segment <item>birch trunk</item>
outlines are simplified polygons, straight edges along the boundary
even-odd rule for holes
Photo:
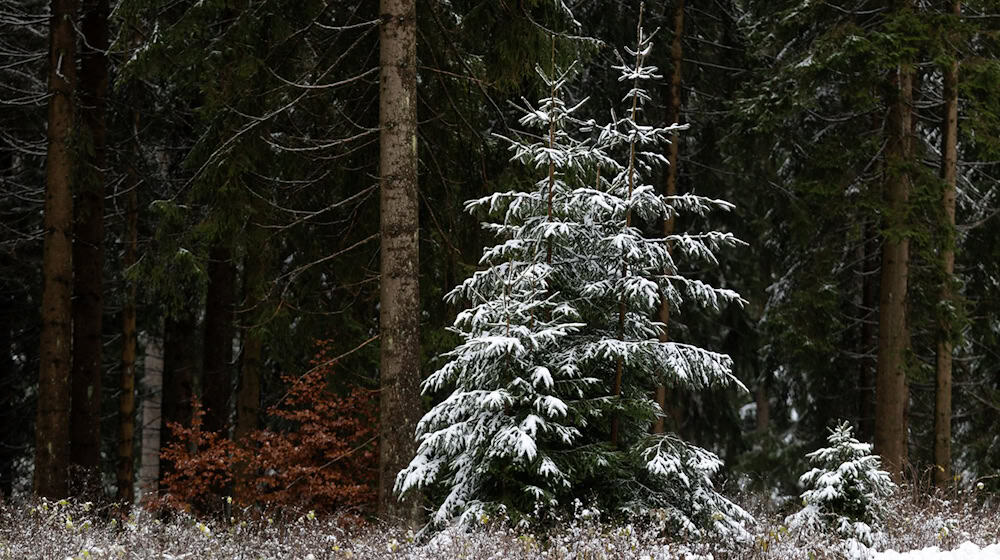
[[[156,495],[158,491],[158,483],[160,471],[161,423],[163,384],[164,352],[162,341],[157,334],[152,334],[146,342],[143,378],[140,467],[138,477],[139,498]]]

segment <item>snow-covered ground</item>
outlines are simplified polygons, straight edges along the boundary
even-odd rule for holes
[[[966,542],[952,550],[940,550],[937,546],[901,553],[890,549],[875,556],[875,560],[996,560],[1000,560],[1000,544],[994,544],[981,548],[972,542]]]
[[[762,496],[743,495],[756,519],[750,542],[728,545],[714,538],[689,540],[666,536],[655,522],[624,523],[620,521],[600,522],[590,518],[567,519],[549,528],[545,535],[492,520],[467,531],[454,526],[425,542],[403,527],[362,524],[303,511],[267,513],[234,508],[230,517],[195,518],[182,513],[163,517],[139,509],[123,519],[107,507],[69,501],[18,503],[0,503],[0,560],[162,560],[173,558],[208,560],[232,560],[238,558],[305,560],[506,560],[637,559],[664,560],[726,558],[734,560],[779,560],[805,558],[843,558],[871,560],[1000,560],[1000,508],[979,489],[947,500],[905,490],[888,499],[890,515],[883,538],[870,550],[830,532],[791,531],[784,523],[786,512],[768,509]]]

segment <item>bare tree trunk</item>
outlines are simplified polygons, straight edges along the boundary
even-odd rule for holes
[[[667,123],[680,123],[683,52],[682,43],[684,31],[684,0],[676,0],[674,11],[674,31],[671,49],[672,70],[670,82],[669,108]],[[668,164],[664,195],[674,197],[677,193],[677,186],[679,155],[679,133],[672,136],[668,149]],[[663,331],[659,338],[660,342],[669,342],[668,328],[670,319],[670,304],[665,297],[661,301],[658,319],[664,324]],[[668,391],[665,385],[659,385],[656,390],[655,400],[665,414],[667,410]],[[662,221],[662,230],[664,237],[673,234],[675,227],[675,216],[671,214]],[[659,416],[653,425],[653,433],[665,433],[664,416]],[[680,430],[679,424],[674,428]],[[679,414],[675,411],[672,416]]]
[[[208,276],[203,356],[204,356],[202,392],[205,409],[204,427],[207,432],[222,432],[223,437],[228,435],[232,386],[233,308],[234,301],[235,273],[229,249],[218,244],[209,251]]]
[[[859,426],[859,436],[862,441],[872,441],[874,436],[875,416],[875,395],[877,360],[871,355],[878,348],[878,331],[875,311],[878,305],[879,241],[876,224],[869,222],[864,225],[864,241],[862,247],[863,255],[861,260],[862,274],[862,318],[859,350],[863,355],[860,361],[858,406]]]
[[[243,333],[243,346],[240,362],[240,376],[237,397],[237,412],[233,440],[247,444],[251,443],[249,437],[258,427],[259,423],[261,392],[261,377],[263,337],[254,323],[260,316],[259,307],[264,298],[266,272],[269,268],[270,253],[267,246],[265,232],[259,227],[251,226],[251,232],[248,239],[248,249],[244,263]],[[239,504],[248,504],[252,474],[247,472],[245,465],[237,465],[235,472],[234,494]]]
[[[77,5],[75,0],[52,0],[50,4],[50,41],[48,87],[49,94],[48,111],[46,190],[44,209],[44,233],[42,319],[40,338],[40,361],[36,431],[35,467],[33,478],[34,493],[41,497],[60,498],[67,496],[68,486],[71,349],[72,232],[73,208],[71,179],[73,171],[71,140],[74,116],[74,99],[76,83],[76,57],[74,25]]]
[[[884,193],[886,205],[885,214],[886,233],[883,246],[879,305],[879,344],[876,380],[876,407],[875,450],[882,458],[887,471],[898,479],[907,456],[907,427],[905,419],[905,410],[908,399],[905,360],[909,344],[907,317],[909,261],[909,241],[906,231],[911,179],[906,168],[913,160],[911,133],[912,128],[913,68],[903,63],[895,71],[889,93],[889,113],[887,121],[886,174]],[[894,3],[897,10],[908,9],[910,0],[898,0]]]
[[[239,440],[250,435],[253,431],[257,429],[259,424],[261,385],[262,341],[261,335],[252,331],[252,327],[247,327],[245,337],[241,368],[241,376],[238,397],[237,421],[233,440]]]
[[[13,437],[18,431],[16,418],[14,381],[18,376],[13,359],[14,351],[13,346],[12,321],[14,312],[11,298],[0,291],[0,435],[0,484],[0,501],[11,498],[13,489],[16,455]]]
[[[421,414],[420,395],[420,330],[418,238],[419,227],[418,214],[416,48],[416,0],[381,0],[380,53],[380,197],[381,242],[380,313],[380,467],[378,498],[378,514],[385,519],[403,520],[415,525],[421,515],[419,498],[415,494],[398,501],[393,491],[397,473],[405,467],[416,452],[415,429]]]
[[[755,393],[756,415],[756,421],[755,428],[757,433],[764,434],[768,432],[770,428],[770,405],[766,379],[762,378],[758,384]]]
[[[70,460],[74,468],[73,492],[93,495],[100,492],[100,454],[103,288],[104,189],[106,158],[106,135],[105,112],[108,83],[107,55],[108,39],[107,21],[109,9],[108,0],[84,0],[82,12],[81,66],[78,86],[80,103],[79,112],[83,127],[82,142],[86,147],[77,176],[73,253],[74,279],[72,397],[70,429]]]
[[[23,420],[17,410],[20,392],[16,390],[18,380],[25,377],[23,373],[26,364],[15,364],[14,331],[15,319],[19,314],[14,304],[14,293],[5,278],[0,283],[0,500],[9,499],[13,492],[15,473],[15,463],[18,459],[18,446],[17,441],[23,433],[18,424]],[[0,151],[0,175],[15,174],[13,150]]]
[[[167,318],[164,327],[161,427],[160,443],[162,448],[170,444],[173,439],[169,427],[169,423],[177,423],[184,426],[189,426],[192,419],[193,380],[197,372],[198,363],[196,321],[193,315],[185,313],[181,316]],[[167,462],[161,462],[159,470],[161,474],[169,472],[173,466]]]
[[[146,343],[143,371],[143,386],[140,465],[138,478],[139,498],[157,495],[160,471],[161,425],[161,411],[163,388],[164,349],[158,332],[150,334]]]
[[[942,125],[942,161],[941,174],[944,184],[942,203],[947,236],[942,254],[943,278],[940,290],[940,302],[953,304],[952,284],[954,277],[955,249],[955,208],[957,173],[958,87],[959,62],[956,57],[944,71],[944,89],[945,113]],[[936,359],[936,384],[934,438],[935,483],[940,487],[951,483],[951,426],[952,404],[952,358],[954,329],[950,314],[944,311],[940,320]],[[958,19],[961,15],[961,0],[954,0],[951,5],[952,14]]]
[[[136,323],[136,285],[126,277],[125,301],[122,313],[123,340],[119,405],[117,469],[117,501],[127,507],[134,503],[134,456],[135,412],[135,375],[137,338]],[[138,217],[138,207],[137,196],[138,182],[133,168],[129,172],[131,179],[126,201],[126,210],[125,253],[123,261],[123,268],[126,273],[135,265],[137,257]],[[157,428],[159,421],[159,401],[156,405],[156,416]],[[162,384],[162,372],[158,376],[158,386]],[[161,389],[157,387],[157,399]],[[159,433],[156,436],[158,448]]]
[[[262,338],[260,334],[256,334],[247,329],[243,350],[240,385],[237,397],[237,420],[232,440],[240,442],[245,445],[251,445],[250,435],[258,428],[260,407],[261,387]],[[246,505],[250,503],[250,488],[253,478],[253,473],[248,472],[245,465],[240,464],[236,466],[235,472],[234,493],[238,503]]]

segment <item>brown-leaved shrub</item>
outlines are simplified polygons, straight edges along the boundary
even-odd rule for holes
[[[374,503],[377,462],[376,399],[372,391],[355,386],[347,395],[339,395],[330,390],[328,383],[333,363],[326,359],[326,345],[321,343],[313,368],[302,376],[282,376],[289,389],[284,397],[266,411],[273,424],[283,428],[258,430],[240,441],[232,441],[219,434],[203,431],[203,408],[195,401],[191,426],[169,425],[175,441],[162,450],[161,458],[173,464],[173,469],[163,477],[160,487],[166,491],[159,504],[178,510],[211,513],[220,511],[233,491],[235,503],[242,506],[292,507],[320,512],[345,511],[361,514],[368,512]]]

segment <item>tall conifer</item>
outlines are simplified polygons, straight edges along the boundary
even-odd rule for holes
[[[82,3],[79,90],[82,150],[76,175],[78,184],[75,190],[73,258],[74,277],[72,394],[70,442],[70,461],[78,471],[74,473],[74,490],[93,492],[100,487],[101,407],[102,341],[104,245],[104,196],[107,161],[106,152],[107,135],[106,110],[109,81],[108,70],[108,0],[88,0]]]
[[[952,53],[953,58],[944,66],[944,95],[945,104],[941,140],[942,145],[941,176],[943,182],[942,201],[942,214],[945,220],[944,247],[941,253],[942,278],[940,290],[940,302],[943,308],[939,324],[938,340],[936,356],[936,379],[934,420],[934,438],[933,457],[935,465],[935,483],[940,486],[952,483],[951,474],[952,357],[955,334],[954,322],[950,316],[953,306],[953,291],[956,240],[955,215],[958,157],[958,84],[959,62],[957,53]],[[950,8],[951,13],[957,20],[961,15],[961,0],[952,0]]]
[[[74,162],[71,139],[74,122],[76,87],[76,34],[74,29],[77,7],[76,0],[52,0],[50,18],[48,145],[44,218],[44,232],[45,238],[43,264],[44,284],[42,304],[42,328],[40,338],[40,364],[35,455],[34,490],[37,495],[52,498],[66,497],[68,489],[70,387],[72,332],[71,298],[72,286],[72,230],[73,204],[71,187]]]
[[[650,98],[641,83],[657,76],[656,69],[643,63],[652,45],[641,29],[638,44],[616,68],[630,86],[625,114],[604,125],[574,116],[582,104],[570,105],[563,96],[570,71],[538,72],[552,93],[535,107],[525,103],[521,125],[546,132],[509,141],[516,161],[547,173],[529,190],[498,193],[467,202],[467,209],[494,217],[483,226],[500,240],[483,252],[482,268],[447,296],[468,305],[453,324],[461,344],[443,356],[449,361],[424,382],[424,392],[448,395],[419,422],[417,455],[397,478],[397,489],[404,493],[423,488],[436,500],[432,523],[443,524],[456,516],[472,520],[487,512],[500,509],[516,517],[570,508],[577,497],[618,513],[660,510],[674,531],[716,530],[730,536],[742,535],[746,513],[714,491],[710,478],[722,465],[717,457],[670,434],[650,435],[649,430],[661,410],[651,398],[657,383],[697,389],[733,382],[729,357],[686,344],[657,340],[664,324],[651,320],[664,297],[672,306],[689,299],[713,309],[740,296],[683,276],[666,242],[674,244],[677,258],[715,262],[714,250],[738,242],[725,233],[675,234],[649,240],[636,226],[639,220],[652,224],[681,210],[701,214],[729,204],[692,195],[666,197],[644,181],[665,158],[647,149],[665,141],[682,126],[655,127],[641,123],[642,107]]]
[[[890,70],[885,92],[888,114],[885,126],[886,133],[884,195],[885,204],[884,221],[885,230],[880,277],[878,351],[876,379],[875,451],[881,455],[889,472],[898,478],[907,458],[908,429],[905,414],[908,395],[905,361],[910,342],[908,318],[910,262],[909,202],[912,182],[913,146],[912,131],[914,62],[902,56],[894,69]],[[909,0],[893,0],[892,7],[895,16],[904,18],[911,7]]]

